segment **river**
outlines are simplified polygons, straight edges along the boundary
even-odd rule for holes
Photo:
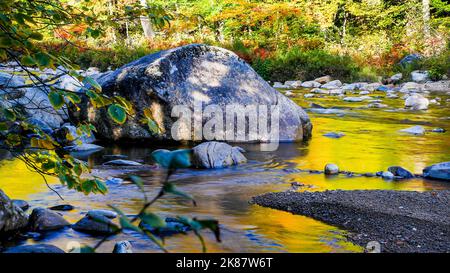
[[[203,232],[209,252],[360,252],[364,249],[345,240],[345,231],[310,218],[249,204],[252,196],[268,192],[290,190],[292,181],[307,185],[298,189],[312,191],[342,189],[346,190],[365,189],[379,189],[424,191],[444,189],[450,189],[450,183],[421,179],[414,179],[399,181],[387,181],[377,177],[349,177],[342,175],[332,177],[300,171],[305,169],[322,170],[326,163],[335,163],[343,170],[361,173],[385,170],[390,166],[399,165],[415,173],[421,173],[423,168],[434,163],[450,161],[450,132],[440,133],[429,132],[419,136],[400,133],[398,130],[417,125],[430,129],[438,127],[450,129],[450,96],[441,94],[430,94],[431,98],[440,97],[440,105],[431,104],[428,111],[411,111],[403,109],[403,99],[385,99],[383,91],[370,94],[376,99],[380,97],[388,107],[383,109],[364,108],[367,102],[343,102],[341,98],[332,96],[304,99],[305,90],[295,90],[293,100],[303,107],[308,109],[311,102],[327,107],[339,107],[337,113],[331,114],[309,113],[314,126],[312,139],[307,143],[283,143],[275,152],[261,152],[258,145],[239,145],[247,150],[248,164],[219,170],[183,170],[173,176],[172,181],[182,190],[194,196],[198,204],[193,208],[192,203],[173,196],[164,197],[153,206],[151,210],[165,216],[186,215],[207,218],[211,217],[219,220],[222,230],[222,243],[215,242],[213,234],[208,231]],[[18,160],[2,160],[0,164],[0,188],[13,199],[25,199],[33,207],[70,203],[77,209],[62,214],[69,221],[74,224],[91,208],[108,208],[106,204],[114,204],[130,214],[135,214],[141,205],[142,197],[136,186],[131,184],[110,185],[108,195],[85,195],[64,189],[55,178],[50,178],[50,183],[66,200],[61,200],[47,188],[39,175],[31,172]],[[100,239],[67,228],[60,231],[50,232],[41,237],[10,243],[10,245],[43,243],[52,244],[64,249],[79,244],[93,245]],[[104,163],[103,154],[128,154],[129,159],[151,163],[150,152],[155,149],[168,147],[155,147],[150,144],[144,147],[116,146],[108,146],[104,150],[89,156],[88,161],[92,167]],[[151,241],[132,232],[127,232],[112,238],[100,247],[100,252],[111,252],[116,241],[128,240],[132,243],[134,252],[157,252],[161,251]],[[174,252],[201,252],[201,246],[196,237],[189,233],[167,237],[164,242],[168,250]],[[156,194],[160,185],[160,172],[153,170],[138,172],[145,180],[145,190],[150,194]],[[337,139],[323,136],[326,132],[341,132],[346,135]]]

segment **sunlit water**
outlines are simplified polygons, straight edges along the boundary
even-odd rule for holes
[[[162,198],[151,209],[165,216],[187,215],[202,218],[215,218],[219,220],[222,228],[222,243],[216,243],[212,234],[205,230],[206,243],[209,252],[359,252],[363,249],[345,240],[345,231],[310,218],[249,204],[252,196],[268,192],[289,190],[292,182],[299,182],[308,186],[297,190],[319,191],[330,189],[383,189],[424,191],[450,188],[450,183],[420,179],[397,181],[386,181],[376,177],[347,177],[343,175],[333,177],[297,171],[307,169],[322,170],[326,163],[337,163],[341,169],[360,173],[384,170],[393,165],[399,165],[419,174],[423,168],[437,162],[450,161],[450,134],[428,132],[422,136],[402,134],[397,131],[415,125],[422,125],[427,129],[438,127],[450,129],[449,96],[437,94],[441,99],[441,105],[431,105],[428,111],[415,112],[402,109],[402,100],[381,99],[390,107],[385,109],[364,109],[368,102],[356,103],[346,103],[335,97],[304,99],[300,89],[294,100],[307,109],[312,101],[327,107],[335,106],[344,108],[341,114],[321,114],[309,113],[314,125],[313,136],[309,143],[281,144],[276,152],[259,152],[259,145],[240,145],[246,149],[249,163],[235,167],[219,170],[185,170],[174,175],[172,179],[180,189],[194,196],[198,204],[195,208],[189,201],[169,196]],[[0,164],[0,187],[12,198],[27,200],[33,207],[69,203],[75,206],[75,210],[63,213],[66,219],[73,223],[80,219],[89,209],[106,208],[108,204],[114,204],[130,214],[136,213],[142,203],[142,195],[134,184],[111,185],[107,196],[88,196],[63,189],[54,178],[49,181],[66,200],[61,201],[55,194],[49,191],[39,175],[29,172],[21,162],[16,160],[2,160]],[[49,233],[38,239],[9,243],[14,244],[50,243],[64,249],[77,243],[92,245],[100,239],[68,229]],[[130,159],[151,163],[150,154],[157,147],[110,147],[89,157],[90,166],[100,165],[104,161],[102,154],[128,154]],[[115,241],[130,240],[135,252],[153,252],[160,251],[151,241],[132,232],[113,237],[101,247],[100,251],[111,252]],[[184,252],[198,252],[202,249],[196,237],[188,233],[188,235],[177,235],[164,239],[169,251]],[[160,185],[160,171],[150,170],[138,173],[146,180],[145,190],[150,194],[156,193]],[[322,135],[328,132],[342,132],[346,135],[339,139],[328,138]],[[385,96],[380,92],[371,96]]]

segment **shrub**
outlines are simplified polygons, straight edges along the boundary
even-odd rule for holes
[[[257,59],[252,62],[253,67],[261,76],[267,80],[276,81],[283,81],[295,79],[298,80],[309,80],[320,76],[327,75],[346,81],[351,81],[357,79],[360,70],[349,56],[342,56],[332,55],[322,50],[311,50],[305,51],[298,48],[293,48],[285,52],[277,54],[273,57],[265,59]]]

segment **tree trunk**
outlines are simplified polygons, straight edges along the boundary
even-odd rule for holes
[[[430,35],[430,23],[429,25],[430,17],[430,0],[422,0],[422,8],[423,26],[423,31],[424,37],[427,41]]]
[[[141,25],[143,29],[144,35],[147,38],[153,39],[156,35],[153,29],[153,27],[150,20],[148,16],[141,16],[140,19]],[[147,3],[146,0],[140,0],[140,2],[143,7],[147,7]]]

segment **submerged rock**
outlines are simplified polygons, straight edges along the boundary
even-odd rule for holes
[[[342,101],[351,102],[362,102],[364,99],[361,97],[346,97],[342,99],[344,100]]]
[[[247,162],[247,160],[243,154],[244,150],[239,147],[233,147],[225,143],[221,142],[206,142],[196,146],[193,149],[193,165],[198,168],[220,168],[228,166],[235,165]]]
[[[416,126],[415,126],[400,130],[398,131],[405,133],[417,135],[423,135],[425,133],[425,129],[422,126],[418,125]]]
[[[113,219],[117,217],[119,215],[115,212],[110,210],[99,209],[95,209],[87,212],[87,216],[91,217],[95,217],[99,215],[102,216],[106,217],[110,219]]]
[[[116,243],[113,250],[113,253],[133,253],[132,248],[132,246],[130,242],[128,241],[120,241]]]
[[[193,140],[195,128],[188,122],[172,115],[172,109],[176,112],[183,106],[183,110],[189,110],[192,114],[196,105],[202,105],[204,109],[209,106],[216,106],[226,113],[226,106],[233,105],[247,106],[252,105],[279,106],[279,137],[281,141],[293,141],[307,139],[311,136],[312,125],[308,116],[301,107],[273,88],[264,80],[246,63],[231,51],[222,48],[197,44],[193,44],[159,52],[143,57],[120,68],[111,73],[102,75],[97,80],[102,87],[102,93],[106,95],[119,95],[133,103],[136,114],[128,119],[125,124],[119,125],[109,118],[106,109],[95,109],[90,104],[79,113],[73,111],[72,116],[77,117],[81,120],[89,120],[97,129],[97,137],[112,140],[141,140],[145,139],[176,140]],[[159,134],[154,134],[141,121],[144,109],[149,109],[160,130]],[[243,141],[267,141],[267,136],[259,136],[254,140]],[[201,121],[203,125],[211,119],[204,117]]]
[[[445,180],[450,181],[450,162],[441,162],[443,163],[439,163],[426,167],[423,171],[423,177],[426,178],[431,178]]]
[[[389,171],[383,171],[381,174],[381,176],[383,179],[390,180],[394,179],[394,174]]]
[[[118,160],[113,160],[103,163],[103,165],[108,166],[141,166],[142,164],[138,162],[134,161],[121,159],[116,159]]]
[[[408,178],[412,178],[415,176],[412,173],[405,169],[399,166],[392,166],[388,168],[388,171],[392,173],[394,176],[398,176],[400,177],[410,179]]]
[[[345,134],[341,132],[328,132],[330,133],[326,133],[322,136],[325,136],[331,138],[340,138],[344,136],[345,136]]]
[[[70,211],[74,209],[74,206],[73,206],[69,204],[61,204],[63,205],[58,205],[50,207],[49,208],[50,210],[59,211]]]
[[[114,234],[119,230],[119,226],[116,224],[109,218],[101,214],[92,213],[85,216],[72,226],[74,230],[85,233],[95,235],[103,235]]]
[[[35,208],[31,213],[28,225],[31,231],[42,232],[56,230],[61,229],[71,224],[63,218],[63,216],[56,212],[54,212],[48,209],[42,208]]]
[[[23,228],[27,225],[28,220],[27,216],[21,208],[14,204],[4,192],[0,188],[0,237],[9,235],[7,234],[13,233]]]
[[[68,146],[69,151],[73,153],[91,153],[99,151],[103,149],[104,149],[104,147],[94,144],[82,144],[80,145],[72,146]]]
[[[438,133],[442,133],[446,132],[446,130],[442,128],[436,128],[432,129],[432,132]]]
[[[334,175],[339,173],[339,168],[336,164],[330,163],[329,163],[325,165],[324,169],[324,173],[327,175]]]
[[[371,103],[366,106],[369,108],[384,108],[389,107],[385,104],[381,104],[383,103],[374,102],[376,103]]]
[[[16,200],[12,200],[13,204],[17,206],[23,210],[23,211],[27,211],[29,208],[30,207],[28,202],[27,202],[23,200],[14,199]]]
[[[46,244],[37,244],[33,245],[24,245],[20,246],[12,247],[3,252],[4,253],[65,253],[63,250],[55,246]]]

